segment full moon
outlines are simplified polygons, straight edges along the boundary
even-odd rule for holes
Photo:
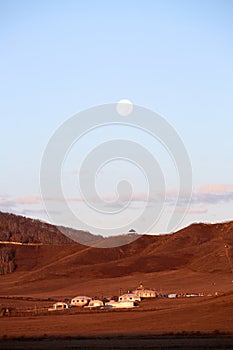
[[[133,104],[130,100],[126,99],[123,99],[119,101],[116,106],[116,109],[119,115],[124,116],[128,116],[133,110]]]

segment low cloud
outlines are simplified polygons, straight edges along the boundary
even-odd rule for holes
[[[227,203],[231,201],[233,201],[233,185],[229,184],[207,184],[194,191],[192,197],[192,203],[218,204],[218,203],[223,202]]]
[[[185,210],[189,204],[188,214],[205,214],[211,205],[216,205],[220,203],[227,204],[233,201],[233,184],[206,184],[192,191],[191,199],[189,202],[189,196],[185,194],[179,195],[179,189],[168,189],[165,194],[158,191],[149,196],[147,192],[139,192],[133,193],[130,199],[127,193],[120,196],[119,201],[116,196],[110,194],[103,197],[93,199],[93,203],[98,201],[104,205],[105,206],[119,209],[124,208],[125,205],[130,204],[131,209],[141,208],[142,203],[152,206],[165,202],[164,204],[171,207],[175,205],[178,205],[177,211]],[[0,198],[0,210],[4,211],[30,213],[28,212],[42,214],[42,198],[39,196],[31,195],[14,197],[12,196],[2,195]],[[64,199],[68,202],[85,202],[81,197],[68,197]],[[45,199],[49,201],[59,202],[65,200],[62,198],[51,197]]]
[[[187,214],[194,215],[192,214],[199,215],[206,214],[208,211],[208,207],[204,205],[196,205],[198,206],[193,206],[192,208],[192,206],[188,208],[183,208],[185,209],[180,208],[176,209],[176,213]]]
[[[18,205],[22,205],[26,204],[27,205],[36,204],[40,203],[41,200],[40,197],[36,196],[17,197],[9,196],[1,196],[0,199],[0,207],[8,207],[6,208],[13,207],[17,207]]]
[[[233,185],[231,184],[206,184],[200,187],[199,187],[198,191],[199,193],[208,194],[220,194],[220,195],[229,193],[233,193]]]
[[[24,197],[19,197],[15,199],[15,203],[20,204],[38,204],[41,200],[42,199],[38,196],[26,196]]]

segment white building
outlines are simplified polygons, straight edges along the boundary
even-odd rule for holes
[[[91,300],[91,298],[87,296],[78,296],[74,298],[71,301],[71,305],[73,306],[77,306],[82,307],[87,305]]]
[[[103,301],[95,299],[96,300],[91,300],[87,306],[84,307],[88,308],[93,308],[100,307],[104,306],[104,305]]]
[[[49,308],[48,311],[52,311],[61,310],[67,309],[69,308],[68,304],[62,302],[58,302],[54,304],[53,304],[52,308]]]
[[[138,297],[143,298],[155,298],[157,296],[157,292],[155,290],[151,289],[146,289],[142,283],[133,291],[132,292],[132,293],[137,295]]]
[[[122,295],[121,295],[118,300],[119,300],[119,302],[131,301],[136,302],[141,301],[140,295],[139,297],[137,294],[133,293],[127,293]]]
[[[133,308],[137,306],[134,301],[119,301],[111,300],[105,304],[105,307],[116,308]]]
[[[169,294],[168,293],[168,298],[172,299],[170,298],[176,298],[179,296],[177,294],[173,293]]]

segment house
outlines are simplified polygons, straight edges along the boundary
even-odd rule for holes
[[[103,301],[96,299],[92,300],[91,300],[87,306],[84,307],[88,308],[98,308],[104,306],[104,305]]]
[[[121,302],[126,301],[131,301],[136,302],[141,301],[140,295],[139,297],[137,294],[133,293],[127,293],[125,294],[124,294],[118,297],[120,298],[117,300]]]
[[[69,305],[66,303],[60,302],[56,302],[58,303],[53,304],[52,308],[49,308],[48,311],[52,311],[61,310],[69,309]]]
[[[153,298],[157,297],[157,292],[155,290],[151,289],[146,289],[142,283],[140,283],[140,285],[136,288],[138,289],[133,290],[132,293],[137,295],[138,297],[143,298]]]
[[[71,300],[71,305],[73,306],[77,306],[81,307],[85,306],[90,302],[91,298],[87,296],[77,296]]]
[[[138,306],[136,302],[132,301],[120,301],[110,300],[110,301],[106,303],[104,308],[133,308],[137,306]]]

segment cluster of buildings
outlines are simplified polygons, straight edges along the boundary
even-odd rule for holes
[[[146,289],[141,282],[137,289],[133,290],[121,295],[116,299],[109,299],[105,298],[102,300],[98,299],[94,299],[88,296],[80,295],[82,296],[77,296],[72,299],[71,300],[70,304],[63,302],[58,302],[52,305],[54,307],[47,309],[50,311],[59,310],[63,310],[68,309],[72,307],[80,307],[92,309],[95,308],[103,309],[124,308],[131,308],[138,307],[141,300],[147,298],[153,298],[157,297],[156,291],[152,289]]]
[[[71,300],[69,304],[64,302],[58,302],[53,304],[52,308],[47,309],[50,311],[59,310],[63,310],[68,309],[72,307],[79,307],[93,309],[110,309],[133,308],[138,307],[141,301],[141,300],[151,298],[166,298],[171,299],[181,297],[185,297],[204,296],[204,293],[188,293],[178,294],[174,293],[166,294],[157,293],[154,289],[149,289],[145,288],[141,282],[140,285],[134,290],[128,292],[117,297],[113,299],[103,298],[102,300],[83,295],[76,296]]]

